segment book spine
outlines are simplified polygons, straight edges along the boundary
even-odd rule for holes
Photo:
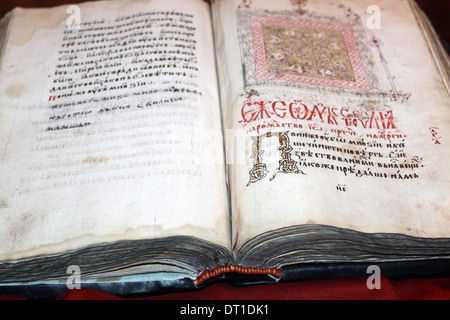
[[[260,268],[246,267],[230,265],[223,266],[219,266],[212,269],[207,269],[200,274],[194,281],[195,285],[198,286],[205,282],[207,280],[218,276],[223,274],[230,273],[236,273],[250,275],[266,275],[274,277],[280,279],[282,274],[282,270],[274,268]]]

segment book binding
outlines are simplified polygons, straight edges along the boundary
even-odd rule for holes
[[[207,269],[200,274],[194,281],[194,283],[197,287],[199,286],[209,279],[217,277],[224,274],[231,273],[236,273],[246,275],[265,275],[269,276],[278,280],[282,277],[282,270],[275,268],[264,268],[246,267],[231,265],[226,265],[224,266],[219,266],[211,269]]]

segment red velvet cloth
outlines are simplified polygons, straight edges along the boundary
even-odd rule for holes
[[[227,283],[217,283],[197,291],[157,295],[130,299],[161,300],[450,300],[450,278],[428,279],[391,280],[383,275],[380,289],[368,289],[366,284],[367,278],[353,279],[312,281],[259,285],[244,287],[236,287]],[[56,300],[127,300],[122,298],[98,291],[85,288],[77,290],[68,290],[59,296]],[[0,296],[2,300],[11,299],[15,300],[24,298],[15,296]]]

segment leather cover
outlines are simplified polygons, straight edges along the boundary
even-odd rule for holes
[[[283,268],[281,278],[277,279],[271,276],[241,274],[234,272],[226,273],[207,280],[197,287],[192,279],[182,277],[168,280],[158,279],[136,281],[124,279],[119,281],[111,281],[82,283],[81,288],[90,289],[121,298],[144,297],[165,294],[198,291],[221,282],[225,282],[240,287],[261,284],[292,283],[298,281],[328,280],[335,279],[367,278],[372,274],[367,272],[369,265],[377,265],[383,275],[393,280],[427,278],[443,278],[450,277],[450,259],[437,259],[435,260],[407,261],[374,263],[317,263],[293,265]],[[55,299],[68,290],[66,283],[57,284],[36,284],[0,286],[0,295],[10,295],[22,297],[28,299]]]

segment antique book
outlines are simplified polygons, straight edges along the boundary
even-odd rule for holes
[[[117,0],[88,2],[43,9],[13,9],[0,23],[0,292],[24,292],[30,296],[51,296],[76,284],[122,295],[200,288],[221,278],[238,284],[365,275],[367,265],[379,265],[382,272],[395,276],[448,275],[450,268],[450,112],[449,59],[430,23],[413,1],[401,0],[291,1],[247,0],[207,1],[195,0]]]

